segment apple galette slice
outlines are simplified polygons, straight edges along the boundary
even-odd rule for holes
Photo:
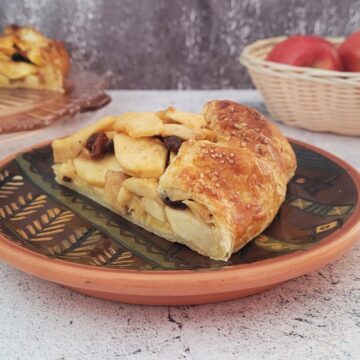
[[[64,80],[69,70],[69,56],[64,46],[61,42],[47,38],[39,32],[30,27],[21,27],[12,25],[5,28],[4,33],[0,38],[0,87],[13,88],[20,88],[43,89],[61,91],[64,89]]]
[[[185,244],[199,253],[214,259],[225,260],[261,232],[272,221],[285,197],[286,186],[296,167],[295,157],[291,147],[279,130],[256,111],[229,101],[212,101],[206,105],[202,114],[187,113],[172,108],[158,112],[126,113],[119,116],[110,116],[63,139],[55,140],[52,145],[54,154],[56,181],[89,197],[118,213],[125,218],[168,240]]]

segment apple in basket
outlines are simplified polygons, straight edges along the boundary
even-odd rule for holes
[[[276,45],[269,54],[266,60],[276,62],[297,66],[318,68],[331,70],[342,71],[343,69],[343,64],[336,47],[328,41],[318,36],[295,35],[290,37],[284,41]]]
[[[356,31],[351,35],[343,42],[339,48],[339,53],[343,61],[344,65],[346,71],[360,72],[360,31]]]

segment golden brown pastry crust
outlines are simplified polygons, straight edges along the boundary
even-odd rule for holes
[[[31,27],[20,27],[16,25],[10,25],[5,28],[4,33],[0,38],[0,51],[2,54],[0,57],[0,75],[7,77],[9,81],[5,84],[0,84],[1,86],[10,87],[21,87],[56,90],[61,90],[64,86],[64,80],[69,71],[70,64],[69,60],[69,56],[62,42],[50,39],[46,37],[38,31]],[[37,75],[38,80],[34,85],[34,81],[25,81],[25,76]],[[13,55],[25,57],[29,61],[13,61]]]
[[[229,101],[212,101],[205,106],[204,113],[208,128],[214,130],[217,135],[217,142],[199,141],[189,141],[183,144],[178,155],[160,179],[159,191],[171,197],[175,194],[186,199],[191,199],[205,206],[212,211],[214,220],[224,237],[228,236],[228,243],[231,243],[231,252],[237,251],[266,228],[274,218],[285,197],[287,183],[294,173],[296,166],[296,158],[291,146],[281,132],[258,112],[245,106]]]

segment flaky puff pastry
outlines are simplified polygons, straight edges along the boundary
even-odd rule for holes
[[[273,220],[285,198],[287,183],[293,175],[296,167],[296,157],[290,145],[279,129],[258,112],[245,106],[229,101],[212,101],[204,107],[204,116],[208,129],[215,131],[217,138],[216,142],[190,140],[183,144],[177,156],[160,179],[158,191],[174,200],[191,199],[207,208],[212,215],[214,237],[217,241],[216,245],[210,248],[211,253],[205,254],[215,259],[226,260],[264,230]]]
[[[44,89],[50,90],[63,91],[64,87],[64,80],[69,71],[69,56],[62,42],[50,39],[31,27],[20,27],[16,25],[10,25],[5,28],[4,33],[0,38],[0,87],[13,88],[21,88]]]
[[[58,182],[91,198],[118,213],[125,218],[166,239],[184,244],[201,254],[217,260],[226,260],[265,229],[273,219],[285,197],[287,183],[294,173],[296,166],[295,155],[289,143],[279,130],[258,112],[245,106],[229,101],[213,101],[206,104],[202,114],[191,114],[171,108],[157,113],[126,113],[119,116],[110,116],[68,137],[52,142],[55,164],[53,168]]]

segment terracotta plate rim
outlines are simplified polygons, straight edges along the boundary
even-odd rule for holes
[[[0,235],[0,258],[19,269],[31,274],[47,280],[70,286],[77,286],[90,289],[97,289],[103,285],[117,285],[122,284],[128,287],[152,288],[167,285],[174,286],[183,285],[188,287],[191,283],[196,284],[209,284],[220,283],[224,286],[228,285],[232,288],[253,288],[264,285],[279,283],[304,274],[320,267],[339,257],[352,246],[360,237],[360,208],[358,199],[355,210],[343,227],[325,239],[305,250],[298,250],[290,254],[246,264],[232,265],[217,269],[169,270],[143,270],[111,269],[73,263],[58,259],[53,259],[25,248]],[[291,142],[312,150],[330,159],[346,170],[356,186],[358,197],[360,196],[360,174],[355,168],[336,156],[315,146],[294,139],[288,138]],[[46,141],[5,157],[0,163],[0,167],[3,167],[11,161],[19,154],[47,145],[52,141]],[[220,290],[224,291],[224,287]]]

